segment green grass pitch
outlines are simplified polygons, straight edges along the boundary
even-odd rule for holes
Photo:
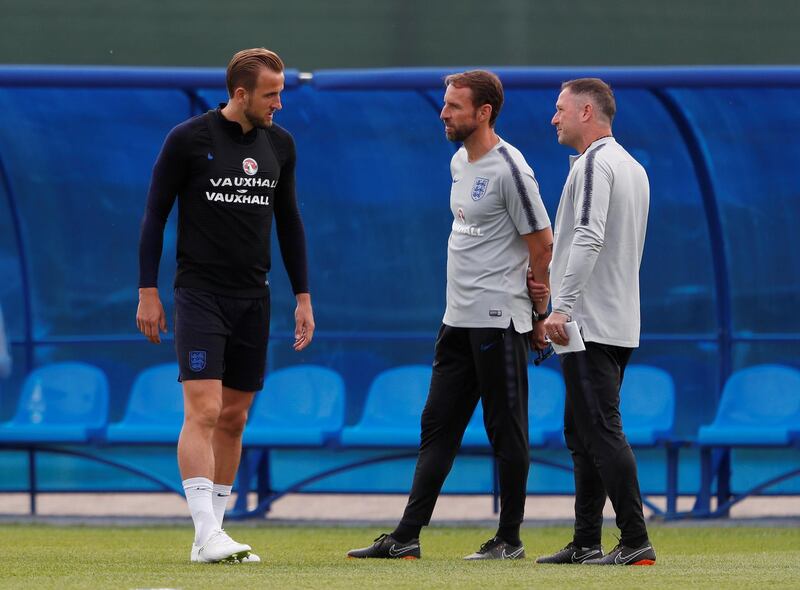
[[[382,530],[378,528],[305,528],[298,526],[237,526],[232,522],[229,530],[234,538],[250,543],[265,561],[258,565],[189,564],[191,533],[188,526],[117,527],[22,525],[0,525],[0,588],[49,590],[166,588],[238,590],[276,588],[353,589],[370,588],[395,589],[472,588],[505,590],[513,588],[618,589],[626,588],[689,589],[800,588],[800,532],[798,528],[706,527],[651,526],[651,537],[659,556],[655,567],[544,566],[533,563],[536,556],[558,549],[570,539],[570,531],[567,527],[523,528],[522,536],[529,559],[516,562],[463,562],[460,557],[477,549],[493,532],[489,529],[434,527],[422,531],[423,560],[346,560],[346,549],[367,545]],[[608,550],[616,541],[609,532],[603,542]]]

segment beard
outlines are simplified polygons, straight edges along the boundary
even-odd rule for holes
[[[251,125],[256,128],[263,129],[269,128],[272,124],[272,120],[266,120],[263,118],[259,117],[252,111],[247,107],[244,110],[244,115]]]
[[[453,142],[464,142],[478,127],[477,123],[460,126],[462,127],[455,127],[449,132],[446,131],[446,135],[447,139]]]

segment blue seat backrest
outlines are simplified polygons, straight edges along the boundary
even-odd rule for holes
[[[256,396],[255,402],[250,414],[250,424],[256,423],[260,426],[272,426],[284,428],[301,427],[311,427],[338,430],[344,422],[345,388],[343,380],[339,373],[329,368],[316,365],[299,365],[277,370],[268,374],[263,389]]]
[[[563,429],[563,422],[565,398],[565,387],[562,377],[557,371],[544,367],[535,367],[529,364],[528,369],[529,397],[529,415],[530,427],[558,430]]]
[[[737,371],[727,380],[714,424],[768,428],[776,426],[783,426],[800,430],[800,370],[782,365],[758,365]]]
[[[75,362],[65,362],[43,366],[32,371],[25,380],[13,423],[23,425],[82,425],[99,428],[105,425],[107,420],[109,397],[109,387],[105,373],[96,367],[85,363]]]
[[[655,367],[643,365],[629,365],[625,371],[620,397],[620,410],[624,429],[653,429],[661,431],[669,431],[673,430],[675,411],[675,387],[671,375],[662,369]]]
[[[183,396],[182,385],[178,381],[179,369],[177,363],[168,363],[148,368],[139,373],[132,387],[123,423],[149,425],[182,423],[183,417]]]
[[[409,365],[389,369],[379,374],[373,381],[368,392],[365,408],[361,423],[374,426],[419,428],[421,414],[428,394],[432,370],[428,365]]]

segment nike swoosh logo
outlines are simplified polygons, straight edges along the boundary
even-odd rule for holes
[[[494,347],[497,343],[498,342],[493,342],[486,344],[482,344],[480,345],[480,349],[481,351],[485,351],[489,350]]]
[[[574,563],[581,563],[586,560],[600,553],[598,549],[585,552],[581,553],[575,552],[571,555],[571,561]]]
[[[396,545],[393,544],[389,549],[389,554],[394,557],[404,554],[419,548],[419,545],[413,545],[397,549],[396,550]]]
[[[524,547],[520,547],[520,548],[509,554],[507,553],[505,549],[503,549],[502,554],[502,558],[505,559],[512,559],[516,558],[524,551]]]
[[[615,563],[621,565],[626,564],[634,559],[640,555],[651,549],[651,545],[646,547],[638,550],[626,556],[623,556],[621,551],[615,558]]]
[[[452,183],[453,181],[453,185],[454,184],[460,181],[460,179],[453,179]]]

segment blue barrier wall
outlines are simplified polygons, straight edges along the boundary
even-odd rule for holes
[[[665,368],[677,382],[677,432],[690,436],[713,418],[723,380],[734,369],[768,361],[800,366],[800,320],[794,312],[800,290],[800,253],[792,246],[794,225],[800,217],[800,186],[791,172],[798,157],[800,68],[534,70],[498,68],[508,90],[497,133],[523,151],[537,176],[548,211],[554,216],[571,151],[558,145],[550,122],[560,81],[585,74],[600,75],[615,85],[619,112],[613,128],[617,138],[647,169],[651,183],[651,213],[642,271],[643,339],[633,361]],[[222,70],[58,69],[0,67],[0,295],[15,368],[11,378],[0,382],[0,419],[12,414],[22,378],[30,368],[58,360],[84,359],[106,370],[112,387],[111,421],[121,418],[132,381],[140,369],[173,359],[171,339],[159,346],[148,345],[135,331],[138,230],[151,167],[170,127],[225,100]],[[309,241],[309,266],[318,333],[311,349],[299,354],[292,351],[293,299],[275,243],[272,275],[273,327],[268,364],[273,368],[311,362],[330,366],[343,374],[348,390],[347,423],[358,421],[367,386],[378,372],[393,365],[431,361],[433,338],[444,308],[446,242],[449,231],[449,160],[455,147],[445,140],[439,118],[444,70],[317,72],[309,82],[289,71],[279,123],[294,133],[298,149],[298,193]],[[175,248],[174,212],[166,231],[160,286],[171,319]],[[569,491],[571,482],[556,474],[552,479],[532,477],[533,490]],[[643,489],[657,490],[664,482],[659,458],[643,471]],[[487,473],[480,476],[453,491],[473,490]],[[137,486],[124,477],[107,481],[114,487]],[[355,478],[342,487],[372,486],[369,480]],[[686,487],[695,486],[689,466],[681,476]],[[403,491],[402,482],[386,486]]]

